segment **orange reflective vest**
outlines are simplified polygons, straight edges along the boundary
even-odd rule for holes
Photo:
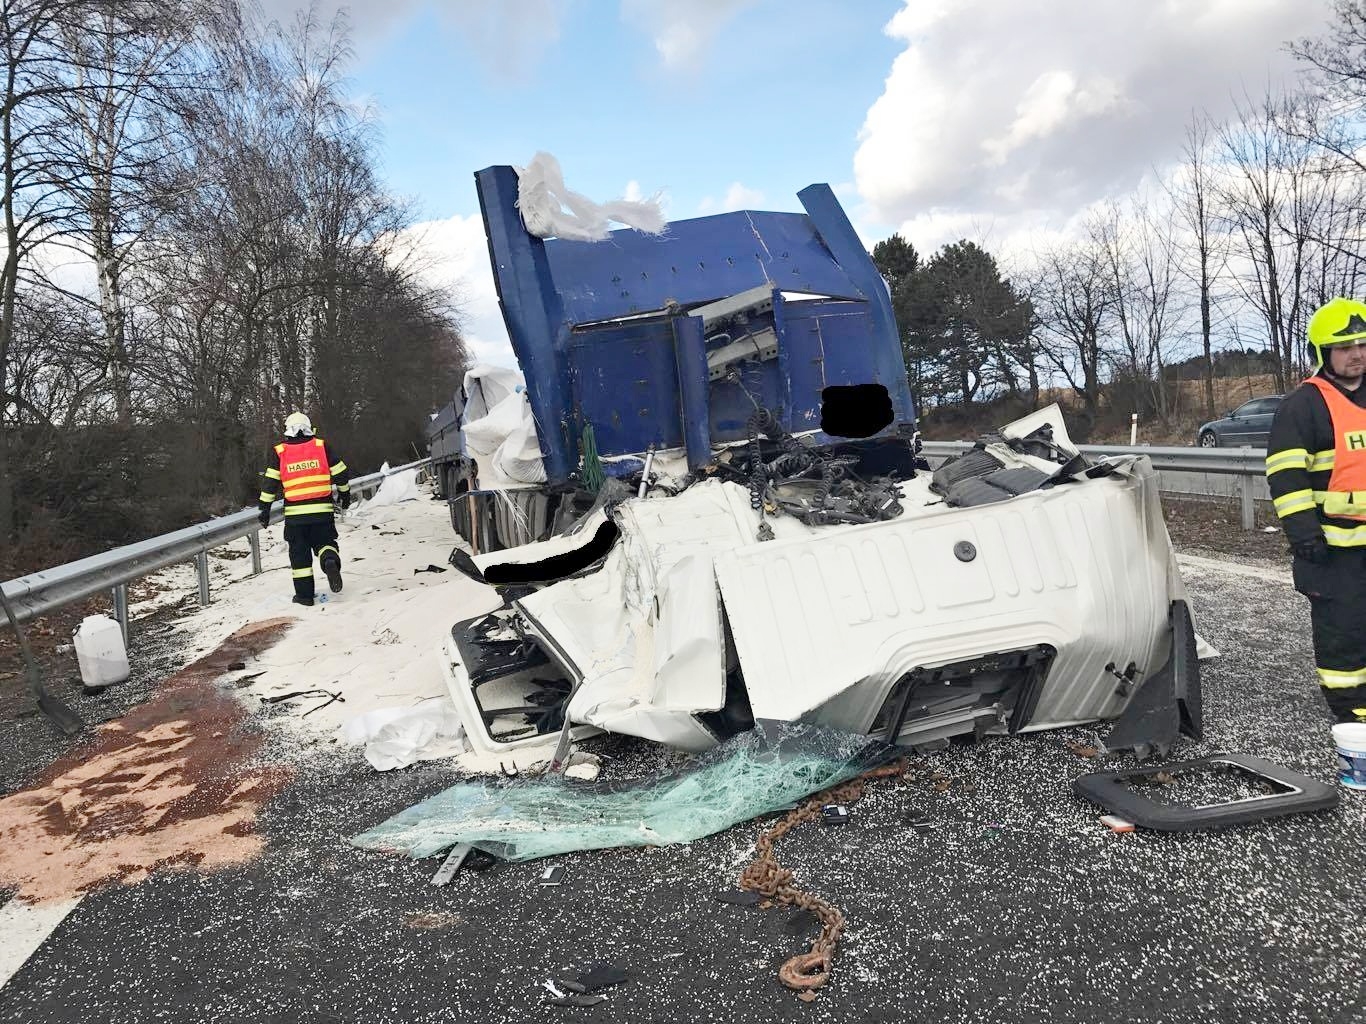
[[[1366,409],[1355,405],[1333,385],[1320,377],[1312,377],[1306,382],[1317,387],[1322,395],[1330,415],[1334,442],[1334,463],[1326,491],[1314,491],[1314,500],[1328,516],[1366,521]]]
[[[311,501],[325,501],[330,504],[332,489],[331,468],[328,461],[324,440],[319,437],[305,442],[292,444],[281,443],[274,446],[278,457],[281,483],[286,506]]]

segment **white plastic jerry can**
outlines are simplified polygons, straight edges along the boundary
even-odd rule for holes
[[[128,678],[130,671],[121,628],[118,622],[107,616],[98,614],[85,617],[74,635],[74,644],[83,683],[89,687],[101,687],[122,682]]]

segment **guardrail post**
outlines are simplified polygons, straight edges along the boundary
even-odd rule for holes
[[[114,617],[120,624],[123,641],[126,650],[128,644],[129,634],[128,587],[126,583],[113,586],[111,593]]]
[[[1242,523],[1244,531],[1253,531],[1255,527],[1255,508],[1253,490],[1254,475],[1246,472],[1239,476]],[[1252,450],[1250,446],[1244,445],[1240,448],[1250,464],[1252,463]]]
[[[197,570],[199,589],[199,600],[201,607],[206,607],[210,601],[209,571],[207,551],[201,551],[196,555],[195,560]]]
[[[251,552],[253,575],[259,575],[262,571],[262,566],[260,544],[260,530],[249,533],[249,541]]]

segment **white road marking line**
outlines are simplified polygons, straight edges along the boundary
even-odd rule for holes
[[[0,909],[0,935],[5,936],[0,946],[0,989],[4,986],[21,968],[46,939],[81,901],[83,897],[30,904],[15,896]]]

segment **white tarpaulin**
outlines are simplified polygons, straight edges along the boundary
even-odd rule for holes
[[[347,721],[342,730],[344,739],[355,744],[365,744],[365,757],[375,769],[382,771],[405,767],[418,761],[450,756],[464,750],[462,723],[456,709],[448,700],[426,700],[416,706],[380,708],[372,710]]]
[[[480,363],[466,372],[464,386],[467,402],[463,419],[463,432],[467,454],[476,461],[479,486],[483,490],[513,488],[545,482],[546,477],[533,416],[521,372]]]
[[[525,168],[519,168],[519,191],[518,206],[527,232],[541,238],[555,237],[580,241],[598,241],[608,238],[612,221],[650,234],[660,234],[666,226],[659,195],[644,201],[617,200],[597,203],[567,188],[558,160],[550,153],[538,152]]]
[[[391,474],[387,462],[381,466],[381,472],[387,474],[377,490],[360,508],[366,511],[394,505],[400,502],[418,500],[421,496],[417,483],[417,470],[413,469]]]

